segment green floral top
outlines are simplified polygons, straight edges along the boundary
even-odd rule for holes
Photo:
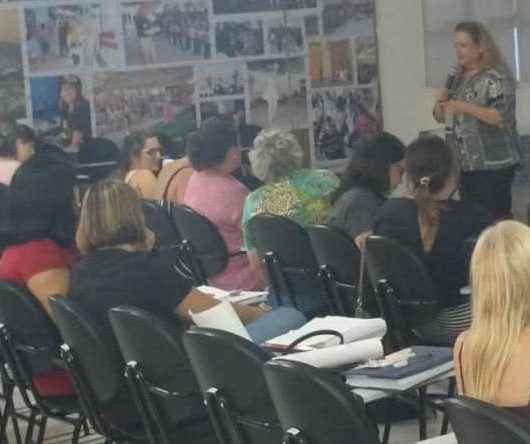
[[[248,231],[248,221],[255,215],[266,213],[288,217],[303,226],[310,224],[327,224],[331,209],[331,196],[339,185],[339,180],[335,174],[326,170],[298,170],[293,173],[285,180],[264,186],[251,193],[246,200],[243,213],[242,222],[245,246],[247,250],[253,250],[253,246]]]

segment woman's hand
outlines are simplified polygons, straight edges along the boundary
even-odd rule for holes
[[[469,109],[470,103],[464,101],[454,100],[449,100],[445,102],[440,102],[440,106],[442,109],[445,115],[470,114]]]

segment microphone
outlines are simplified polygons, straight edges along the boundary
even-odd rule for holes
[[[445,83],[445,88],[447,89],[449,97],[448,97],[450,101],[451,97],[453,94],[451,91],[453,87],[458,73],[457,68],[458,67],[452,67],[449,72]]]

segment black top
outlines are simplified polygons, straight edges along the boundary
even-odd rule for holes
[[[110,329],[110,324],[107,317],[107,310],[122,305],[128,305],[144,309],[165,317],[172,314],[175,309],[191,290],[190,284],[176,273],[170,266],[154,253],[142,252],[130,252],[120,249],[97,250],[84,257],[73,269],[71,280],[71,292],[70,297],[99,324],[106,329]]]
[[[395,198],[387,201],[381,209],[379,218],[374,227],[374,233],[394,240],[407,247],[416,254],[426,265],[435,284],[439,291],[443,307],[449,307],[459,303],[460,299],[460,289],[468,283],[469,252],[465,240],[479,235],[492,221],[488,214],[480,207],[454,200],[449,201],[446,209],[442,211],[439,230],[433,246],[430,252],[424,252],[420,232],[417,204],[413,199],[403,198]]]

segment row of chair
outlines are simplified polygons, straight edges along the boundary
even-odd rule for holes
[[[33,418],[27,418],[38,430],[36,442],[42,442],[47,418],[61,419],[75,426],[72,442],[77,442],[88,418],[97,432],[105,436],[109,442],[126,440],[165,444],[182,438],[183,442],[241,444],[280,442],[283,436],[286,442],[343,443],[355,442],[379,443],[374,426],[367,418],[361,401],[353,396],[337,374],[296,363],[279,360],[270,361],[271,355],[251,342],[225,332],[203,329],[193,329],[184,333],[175,319],[168,320],[132,307],[119,307],[111,310],[109,316],[117,339],[107,337],[94,326],[90,318],[68,298],[56,298],[51,301],[52,310],[62,337],[61,356],[73,379],[79,398],[39,397],[33,378],[53,367],[61,368],[56,359],[58,346],[61,342],[54,325],[31,295],[9,284],[2,283],[0,287],[0,346],[7,376],[19,390],[38,396],[34,402],[27,398]],[[458,414],[452,421],[457,432],[467,436],[478,436],[468,430],[473,422],[496,419],[487,430],[496,429],[506,437],[523,434],[526,428],[494,408],[467,401],[452,401]],[[215,435],[200,405],[204,397]],[[479,415],[482,419],[462,419]],[[197,407],[193,416],[188,410]],[[11,409],[5,418],[15,414]],[[529,442],[506,440],[496,442]]]

